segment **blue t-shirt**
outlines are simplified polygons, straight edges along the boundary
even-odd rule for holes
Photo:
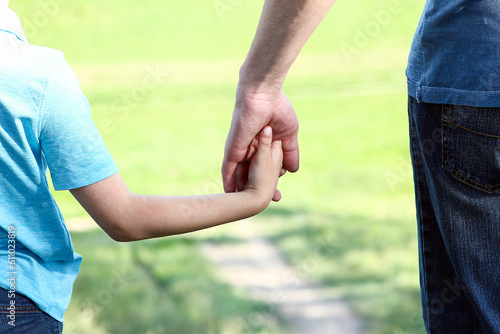
[[[56,190],[66,190],[85,186],[109,177],[117,172],[117,168],[91,118],[88,101],[82,93],[75,75],[66,62],[61,51],[30,45],[17,35],[4,22],[0,22],[0,226],[0,287],[10,290],[12,281],[7,280],[15,275],[14,286],[16,291],[30,298],[44,311],[61,322],[70,300],[73,284],[81,265],[81,256],[73,251],[73,246],[60,211],[50,192],[47,177],[47,166]],[[15,269],[8,267],[8,229],[15,228]]]
[[[483,107],[500,107],[500,0],[427,0],[411,48],[407,71],[409,94],[420,102],[461,105]]]

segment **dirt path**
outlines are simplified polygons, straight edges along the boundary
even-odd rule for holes
[[[313,285],[300,277],[299,273],[289,266],[277,248],[264,238],[258,236],[252,228],[251,222],[238,222],[238,238],[241,238],[242,242],[214,243],[202,243],[202,250],[206,257],[218,267],[222,279],[234,286],[246,290],[251,298],[262,301],[275,306],[278,314],[289,322],[294,334],[356,334],[361,333],[362,325],[360,321],[343,301],[329,294],[327,289]]]
[[[331,293],[326,288],[312,284],[303,279],[298,272],[288,265],[280,251],[266,239],[258,235],[253,228],[253,220],[247,220],[233,225],[231,232],[239,240],[222,243],[203,242],[201,246],[203,254],[219,269],[220,278],[234,286],[246,290],[250,297],[274,306],[281,317],[288,321],[292,330],[291,334],[361,334],[362,325],[360,321],[343,301]],[[99,227],[90,218],[70,219],[67,224],[70,231],[83,231]]]

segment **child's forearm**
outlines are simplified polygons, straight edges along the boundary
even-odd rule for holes
[[[132,241],[190,232],[246,218],[256,214],[265,209],[271,198],[264,198],[259,194],[251,189],[236,193],[189,196],[148,196],[132,194],[128,189],[120,174],[118,173],[108,178],[86,187],[71,190],[72,193],[102,229],[116,241]]]
[[[258,200],[246,191],[236,193],[202,195],[194,196],[144,196],[132,194],[131,207],[133,211],[133,219],[123,224],[125,235],[122,241],[131,241],[187,233],[250,217],[260,212],[266,208],[267,204],[266,200]]]
[[[105,232],[117,241],[130,241],[146,239],[190,232],[246,218],[263,211],[271,201],[275,192],[282,164],[282,150],[280,141],[272,142],[272,128],[266,127],[260,135],[257,152],[252,160],[249,171],[248,182],[244,191],[235,193],[189,196],[148,196],[131,194],[119,172],[103,180],[87,186],[71,190],[72,194]]]

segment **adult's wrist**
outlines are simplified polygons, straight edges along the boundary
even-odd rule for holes
[[[244,93],[244,95],[258,95],[262,94],[269,95],[278,95],[282,90],[283,83],[287,74],[279,74],[265,67],[261,64],[253,64],[247,61],[242,66],[239,73],[238,94]]]

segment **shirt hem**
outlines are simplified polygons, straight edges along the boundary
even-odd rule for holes
[[[115,163],[113,163],[109,170],[95,177],[87,179],[83,181],[79,181],[64,183],[59,183],[57,184],[53,183],[54,187],[54,190],[58,191],[62,191],[75,189],[83,187],[99,182],[108,178],[116,174],[119,170]]]
[[[408,94],[414,98],[420,103],[446,104],[477,107],[500,107],[500,91],[473,91],[450,88],[439,87],[423,86],[413,83],[408,78]]]

